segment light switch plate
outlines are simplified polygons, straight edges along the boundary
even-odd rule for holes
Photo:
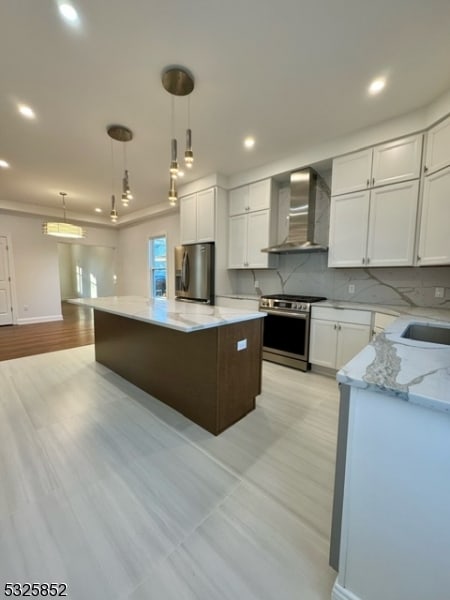
[[[349,284],[348,289],[348,293],[350,294],[354,294],[355,292],[355,285],[353,284]]]
[[[444,288],[442,287],[435,287],[435,297],[438,298],[444,298]]]

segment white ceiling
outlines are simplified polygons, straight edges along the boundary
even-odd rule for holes
[[[121,215],[167,201],[171,97],[162,87],[161,74],[166,65],[183,64],[194,74],[196,86],[190,97],[195,165],[186,182],[216,172],[229,175],[283,158],[321,142],[424,106],[450,88],[450,0],[240,0],[74,0],[81,21],[78,29],[67,25],[59,16],[56,0],[2,0],[0,7],[0,157],[11,164],[10,170],[0,169],[0,202],[23,203],[60,210],[59,191],[66,191],[69,210],[92,214],[95,206],[109,213],[111,189],[111,141],[106,132],[107,124],[120,123],[133,130],[135,138],[127,144],[127,161],[135,200]],[[179,148],[183,153],[188,98],[176,97],[175,110]],[[115,193],[120,195],[124,143],[114,142]],[[386,75],[388,84],[384,94],[369,98],[366,89],[372,77]],[[18,101],[29,105],[36,111],[36,120],[26,120],[16,111]],[[252,152],[243,150],[242,139],[246,134],[254,134],[257,144]]]

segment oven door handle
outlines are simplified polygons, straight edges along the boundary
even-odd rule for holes
[[[262,308],[261,311],[271,315],[278,316],[287,316],[299,319],[307,320],[309,313],[300,313],[281,310],[269,310]]]

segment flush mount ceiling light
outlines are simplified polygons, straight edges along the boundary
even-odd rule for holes
[[[0,168],[5,168],[5,169],[10,167],[9,163],[6,161],[2,159],[0,159]]]
[[[20,104],[18,106],[18,110],[21,115],[29,119],[33,119],[35,118],[35,114],[32,108],[26,105]]]
[[[253,137],[249,136],[245,138],[243,144],[246,149],[251,149],[253,148],[255,144],[255,140]]]
[[[129,180],[129,173],[127,167],[126,142],[133,140],[133,132],[128,128],[122,125],[110,125],[107,129],[107,133],[112,139],[123,143],[123,164],[124,174],[122,180],[122,191],[121,198],[123,206],[128,206],[133,197],[130,189]]]
[[[179,167],[177,152],[177,141],[175,133],[175,96],[185,96],[189,96],[194,88],[194,79],[192,75],[186,68],[178,66],[172,66],[165,68],[162,74],[162,82],[164,89],[172,95],[171,104],[171,141],[170,146],[171,152],[170,171],[169,203],[174,206],[177,200],[176,184],[175,179],[181,175]],[[192,147],[192,131],[190,125],[190,98],[188,97],[187,112],[186,146],[184,156],[185,164],[186,168],[191,169],[193,165],[194,157]]]
[[[368,90],[371,95],[375,95],[381,92],[384,88],[386,84],[386,82],[385,78],[380,77],[382,78],[377,78],[373,80],[369,86]]]
[[[65,198],[68,194],[60,191],[59,195],[62,197],[63,213],[64,213],[63,222],[49,222],[43,223],[42,230],[45,235],[67,238],[79,239],[85,237],[85,233],[82,227],[66,222],[66,209]]]

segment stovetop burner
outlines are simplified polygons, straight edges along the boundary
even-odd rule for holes
[[[270,299],[286,301],[300,302],[307,303],[311,303],[321,301],[327,299],[325,297],[305,296],[301,295],[281,294],[273,294],[271,295],[264,295],[260,298],[266,299]]]

